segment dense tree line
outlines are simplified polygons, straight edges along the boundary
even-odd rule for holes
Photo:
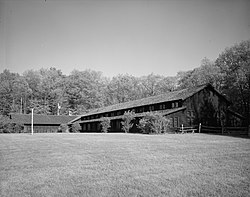
[[[106,106],[112,104],[129,101],[180,89],[200,85],[206,83],[210,83],[228,98],[232,103],[232,108],[245,116],[248,123],[250,118],[250,39],[225,49],[214,62],[204,57],[199,67],[192,70],[179,72],[175,77],[170,77],[158,75],[152,73],[146,76],[137,77],[126,74],[120,74],[110,79],[106,77],[100,72],[92,70],[83,70],[85,71],[74,70],[67,76],[59,70],[55,68],[25,71],[22,75],[5,70],[0,75],[0,115],[6,115],[12,112],[19,113],[29,113],[33,107],[36,114],[42,114],[75,114],[81,114],[95,108]]]
[[[5,70],[0,75],[1,85],[0,89],[1,95],[1,101],[0,106],[1,114],[6,115],[11,112],[20,113],[29,113],[33,107],[36,114],[57,114],[59,109],[59,114],[80,114],[88,111],[92,109],[118,103],[124,102],[155,95],[168,91],[174,90],[177,86],[175,78],[171,77],[167,77],[151,74],[147,76],[140,77],[136,77],[129,75],[120,75],[116,76],[111,79],[103,76],[101,72],[90,70],[81,71],[73,70],[69,76],[63,75],[61,71],[54,68],[48,69],[41,69],[37,71],[32,70],[26,71],[21,75]]]

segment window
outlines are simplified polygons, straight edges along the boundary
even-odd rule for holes
[[[170,118],[170,127],[173,127],[174,125],[174,123],[173,120],[174,122],[173,118]]]
[[[194,118],[191,118],[191,125],[195,124],[194,123]]]
[[[154,106],[149,106],[149,111],[153,111],[154,110]]]
[[[119,131],[121,128],[120,121],[118,120],[116,120],[116,127]]]
[[[162,103],[159,107],[160,110],[162,110],[163,106],[162,107]]]
[[[172,106],[172,108],[175,108],[175,103],[173,101]]]
[[[179,104],[178,106],[178,102],[175,102],[175,107],[178,108]]]
[[[190,111],[192,110],[188,111],[187,112],[187,116],[190,117],[194,117],[194,111]]]
[[[101,129],[101,124],[99,122],[97,125],[97,130],[100,131]]]
[[[162,106],[163,111],[165,108],[166,110],[166,107],[164,103]]]
[[[86,124],[83,124],[83,129],[85,132],[86,128]]]
[[[178,117],[174,117],[174,127],[178,127],[179,125],[179,121]]]

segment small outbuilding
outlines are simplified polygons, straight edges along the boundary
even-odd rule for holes
[[[33,117],[33,124],[34,132],[39,133],[46,133],[57,132],[60,125],[62,124],[66,124],[76,118],[77,116],[56,115],[46,115],[34,114]],[[31,132],[31,114],[15,114],[13,113],[9,115],[9,117],[12,123],[24,125],[24,133],[28,133]]]

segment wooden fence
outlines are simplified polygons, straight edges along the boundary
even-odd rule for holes
[[[182,133],[182,134],[190,132],[191,133],[204,133],[217,134],[228,135],[237,136],[250,137],[250,126],[248,127],[217,127],[207,126],[199,124],[191,127],[184,127],[183,125],[180,127],[176,127],[174,130],[175,133]]]
[[[183,133],[181,134],[188,133],[197,133],[198,131],[199,130],[197,126],[188,127],[184,127],[183,125],[180,127],[175,128],[175,133]]]
[[[249,136],[250,132],[250,127],[214,127],[201,125],[201,128],[200,132],[203,133],[220,134],[226,135],[241,136]]]

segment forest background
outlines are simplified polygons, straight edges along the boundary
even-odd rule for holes
[[[176,76],[165,76],[152,73],[146,76],[137,77],[126,74],[120,74],[111,78],[104,77],[102,72],[88,69],[83,71],[73,70],[68,76],[63,74],[60,69],[54,67],[48,68],[42,68],[39,70],[27,70],[22,75],[5,70],[0,75],[0,115],[7,115],[10,113],[19,113],[30,114],[33,107],[34,113],[38,114],[57,115],[55,114],[66,115],[70,114],[75,115],[84,114],[92,109],[151,96],[208,83],[212,85],[232,102],[231,109],[243,115],[246,119],[248,125],[250,122],[250,40],[246,40],[227,48],[218,55],[218,58],[214,61],[204,58],[199,67],[192,70],[178,72]]]

